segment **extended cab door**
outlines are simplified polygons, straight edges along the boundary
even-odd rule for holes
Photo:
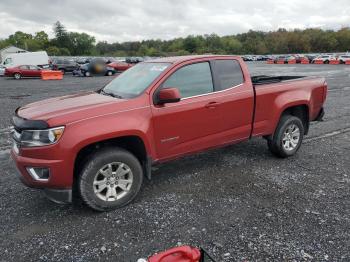
[[[207,61],[185,65],[174,72],[163,82],[159,88],[165,88],[174,87],[179,89],[181,96],[181,101],[174,103],[167,103],[163,105],[152,105],[153,119],[153,125],[155,141],[155,145],[158,159],[164,159],[169,158],[198,150],[209,146],[210,136],[218,132],[218,128],[217,124],[219,117],[213,96],[214,87],[211,70],[210,63]]]
[[[250,137],[252,126],[252,122],[254,110],[254,90],[250,79],[245,79],[239,60],[222,58],[212,61],[213,72],[215,87],[215,99],[220,103],[217,113],[219,117],[218,125],[221,133],[218,137],[218,142],[224,143],[232,143],[247,139]]]

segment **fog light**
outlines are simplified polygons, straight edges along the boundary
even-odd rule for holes
[[[35,180],[42,181],[46,181],[48,180],[50,175],[50,171],[49,168],[42,168],[32,167],[28,167],[26,168],[28,172],[32,177]]]

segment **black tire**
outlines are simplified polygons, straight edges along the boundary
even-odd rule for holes
[[[14,79],[18,79],[17,80],[21,79],[21,77],[22,77],[20,73],[16,73],[13,75]]]
[[[113,74],[113,72],[109,70],[109,71],[106,72],[106,76],[112,76]]]
[[[141,165],[137,158],[129,152],[121,148],[104,148],[89,156],[79,175],[78,181],[78,185],[80,196],[85,204],[96,211],[106,211],[116,209],[126,205],[134,199],[138,193],[141,187],[143,179],[143,173]],[[132,173],[132,182],[129,190],[124,196],[119,199],[111,201],[102,200],[94,191],[94,187],[93,184],[96,176],[101,168],[111,163],[114,163],[119,162],[126,164],[130,169]],[[105,189],[108,190],[108,185]]]
[[[279,157],[284,158],[294,155],[298,150],[301,146],[304,134],[304,127],[302,121],[297,117],[290,115],[283,115],[280,120],[278,125],[275,131],[273,136],[267,139],[267,142],[269,150],[275,155]],[[284,146],[283,145],[283,136],[287,129],[288,128],[293,125],[294,125],[298,127],[299,128],[299,132],[300,134],[298,142],[294,149],[290,150],[286,150]]]
[[[67,72],[66,71],[65,69],[59,69],[59,71],[61,71],[63,75]]]
[[[92,74],[88,71],[85,71],[84,74],[85,77],[90,77],[91,75]]]
[[[329,64],[329,60],[325,60],[324,63],[325,64]]]

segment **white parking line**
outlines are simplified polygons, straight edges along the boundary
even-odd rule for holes
[[[321,139],[330,137],[338,135],[344,133],[350,132],[350,127],[346,128],[335,131],[318,136],[313,137],[304,139],[305,144],[306,143]]]

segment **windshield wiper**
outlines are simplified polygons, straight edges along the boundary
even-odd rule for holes
[[[115,98],[122,99],[123,99],[123,97],[114,93],[110,92],[107,92],[102,89],[100,90],[100,94],[107,95]]]

